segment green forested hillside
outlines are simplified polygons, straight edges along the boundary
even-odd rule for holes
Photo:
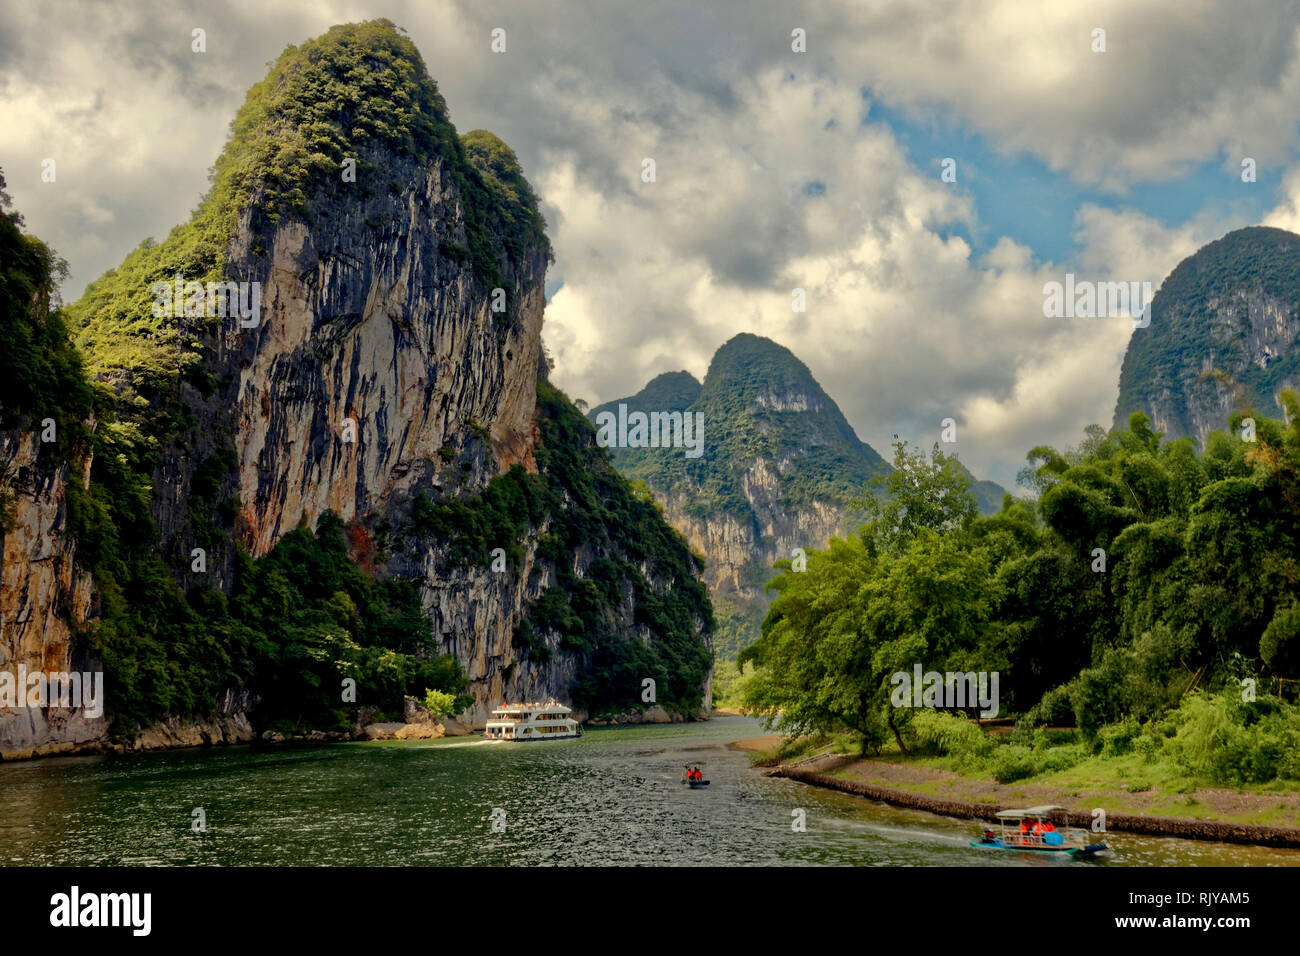
[[[47,417],[54,418],[65,449],[85,439],[84,419],[90,408],[90,391],[85,382],[81,359],[71,340],[63,312],[58,307],[58,282],[64,277],[66,266],[41,239],[23,232],[23,217],[12,209],[3,173],[0,169],[0,314],[5,318],[4,344],[0,351],[0,430],[26,429]]]
[[[866,495],[865,481],[888,470],[882,459],[860,439],[808,370],[789,350],[761,336],[741,334],[726,342],[715,354],[703,384],[691,399],[693,380],[685,372],[659,376],[634,397],[600,405],[587,413],[592,420],[603,411],[616,411],[620,401],[635,409],[662,411],[683,409],[704,415],[705,438],[703,455],[698,460],[656,449],[611,448],[613,461],[624,474],[668,495],[680,488],[690,490],[691,509],[702,517],[721,512],[748,518],[753,512],[742,486],[742,476],[758,457],[782,462],[782,503],[793,510],[819,499],[843,502]],[[803,412],[762,406],[769,396],[780,401],[788,397],[805,398],[815,406]]]
[[[1151,416],[1157,406],[1169,414],[1167,429],[1172,438],[1197,434],[1195,418],[1198,411],[1217,424],[1223,415],[1207,405],[1216,382],[1231,392],[1231,408],[1252,407],[1268,416],[1282,415],[1276,397],[1283,387],[1300,385],[1300,348],[1295,347],[1296,323],[1300,323],[1300,235],[1269,227],[1252,227],[1231,232],[1181,262],[1165,280],[1152,302],[1150,327],[1135,330],[1123,363],[1114,423],[1119,428],[1135,410]],[[1283,317],[1263,314],[1275,306],[1283,311]]]

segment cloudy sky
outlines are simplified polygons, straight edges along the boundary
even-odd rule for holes
[[[658,372],[684,368],[701,378],[716,347],[742,330],[771,336],[803,358],[864,439],[886,455],[893,433],[930,445],[947,417],[957,420],[960,456],[978,473],[1010,486],[1030,446],[1073,443],[1088,422],[1111,423],[1129,319],[1045,319],[1043,285],[1068,273],[1093,281],[1161,281],[1181,258],[1233,228],[1262,223],[1300,230],[1300,16],[1296,2],[896,0],[612,2],[513,0],[126,2],[0,0],[0,162],[26,224],[70,261],[67,301],[147,236],[161,238],[195,207],[244,93],[283,49],[342,22],[386,16],[408,31],[440,86],[458,129],[488,128],[510,143],[542,198],[556,254],[544,335],[558,363],[557,384],[592,404],[629,394]],[[207,53],[191,52],[193,28],[206,29]],[[492,29],[506,30],[506,53],[490,51]],[[43,159],[56,159],[57,182],[41,182]],[[807,312],[792,311],[792,288],[806,289]],[[1256,182],[1242,182],[1242,159],[1255,160]],[[643,159],[655,159],[656,182],[642,182]],[[806,31],[806,53],[791,50],[794,29]],[[955,159],[956,183],[942,180],[943,159]]]

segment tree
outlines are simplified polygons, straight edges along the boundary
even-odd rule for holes
[[[964,528],[978,515],[978,502],[970,490],[971,478],[957,459],[942,452],[936,442],[928,461],[922,452],[911,452],[904,441],[895,442],[894,468],[887,475],[873,480],[873,484],[884,489],[886,497],[872,496],[861,502],[872,517],[862,533],[884,550],[898,550],[924,529],[943,531]]]

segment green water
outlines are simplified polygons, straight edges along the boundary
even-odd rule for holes
[[[483,744],[476,739],[323,745],[290,749],[231,748],[110,757],[61,758],[0,765],[0,863],[29,865],[349,865],[621,865],[1103,865],[1300,865],[1300,851],[1283,851],[1114,834],[1112,858],[1092,863],[977,850],[967,846],[977,826],[762,775],[725,743],[764,732],[754,720],[728,716],[700,724],[594,729],[581,739],[529,744]],[[711,787],[694,791],[678,783],[683,762],[702,761]],[[192,832],[194,808],[203,808],[208,832]],[[806,833],[792,830],[795,809],[806,811]],[[504,812],[504,831],[493,831],[493,812]]]

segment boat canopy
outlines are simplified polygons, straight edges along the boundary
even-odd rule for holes
[[[1010,809],[999,811],[994,815],[999,819],[1018,819],[1033,818],[1045,816],[1055,811],[1062,811],[1067,808],[1057,805],[1042,805],[1024,809]]]

